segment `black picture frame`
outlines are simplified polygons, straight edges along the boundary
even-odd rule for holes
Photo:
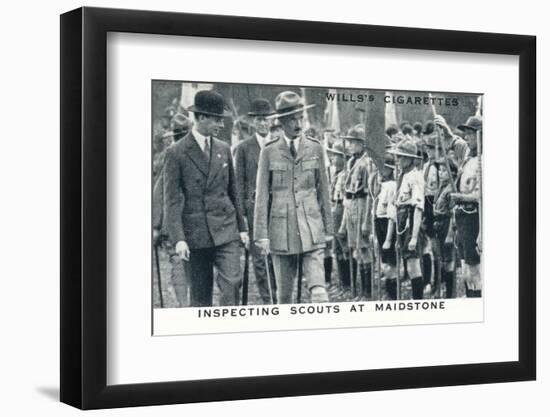
[[[536,378],[536,71],[536,40],[534,36],[363,25],[163,12],[92,8],[85,7],[61,15],[61,337],[61,401],[82,409],[89,409],[320,394],[532,380]],[[119,32],[278,41],[515,55],[519,57],[519,301],[519,360],[511,362],[281,375],[107,386],[107,250],[107,110],[106,49],[108,32]]]

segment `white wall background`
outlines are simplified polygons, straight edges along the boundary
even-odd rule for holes
[[[2,338],[0,345],[0,409],[2,415],[74,415],[78,411],[58,402],[59,274],[59,14],[82,5],[78,2],[63,0],[55,3],[37,2],[4,2],[1,15],[0,113],[2,124],[2,147],[0,169],[3,199],[0,209],[2,272],[0,299]],[[541,165],[550,150],[539,128],[538,211],[538,255],[539,259],[538,278],[538,382],[533,382],[351,394],[113,410],[94,413],[101,415],[220,415],[259,416],[306,413],[318,416],[341,413],[422,416],[463,416],[468,414],[515,415],[548,415],[549,406],[545,397],[550,388],[549,341],[548,319],[550,311],[542,296],[550,291],[546,278],[550,268],[543,258],[550,247],[549,230],[550,223],[542,213],[548,209],[550,195],[544,186],[550,175],[550,167]],[[313,6],[290,0],[267,2],[247,0],[187,2],[160,0],[89,1],[85,5],[235,15],[241,15],[448,29],[533,34],[538,36],[538,111],[539,127],[547,108],[545,99],[550,83],[542,75],[548,71],[550,29],[541,3],[533,1],[512,2],[498,5],[472,1],[455,2],[452,13],[438,1],[395,1],[373,4],[342,0]]]

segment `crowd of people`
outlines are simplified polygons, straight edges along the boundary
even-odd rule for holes
[[[434,113],[433,120],[389,126],[382,138],[369,137],[365,124],[357,124],[345,132],[336,132],[330,129],[305,129],[304,114],[310,106],[294,91],[281,91],[273,104],[261,97],[252,101],[246,115],[235,118],[231,145],[218,138],[228,112],[222,95],[214,91],[200,91],[195,96],[194,104],[184,111],[170,110],[163,116],[162,131],[154,136],[153,238],[155,247],[166,250],[171,264],[171,281],[180,306],[212,306],[215,282],[218,290],[217,304],[238,305],[246,302],[249,285],[256,285],[262,303],[327,302],[437,298],[474,297],[481,297],[481,166],[482,120],[480,113],[472,116],[453,130],[442,116]],[[244,252],[251,261],[254,280],[244,279],[240,260]],[[375,154],[374,140],[384,140],[384,155]]]

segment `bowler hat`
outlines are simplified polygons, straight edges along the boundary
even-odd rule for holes
[[[364,124],[358,124],[348,129],[346,135],[342,136],[342,139],[351,140],[359,140],[365,142],[367,141],[366,133]]]
[[[224,109],[224,99],[222,95],[214,91],[208,90],[203,90],[198,92],[195,96],[194,100],[194,104],[186,109],[191,112],[220,117],[227,117],[232,114]]]
[[[265,99],[256,99],[251,103],[250,110],[247,115],[253,117],[260,116],[272,116],[275,112],[272,107],[269,101]]]
[[[303,100],[298,94],[292,91],[283,91],[275,98],[276,117],[281,117],[291,115],[297,113],[302,112],[307,109],[315,106],[316,104],[304,105]]]
[[[411,139],[405,139],[400,142],[393,148],[388,150],[387,152],[394,155],[402,156],[419,159],[423,158],[417,154],[417,147]]]
[[[462,131],[464,131],[468,129],[476,131],[481,130],[482,126],[482,121],[480,117],[476,116],[473,116],[469,117],[465,124],[462,124],[457,127]]]

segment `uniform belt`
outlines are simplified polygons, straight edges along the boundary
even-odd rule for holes
[[[343,201],[342,199],[332,199],[331,201],[334,203],[340,204],[344,202]]]

